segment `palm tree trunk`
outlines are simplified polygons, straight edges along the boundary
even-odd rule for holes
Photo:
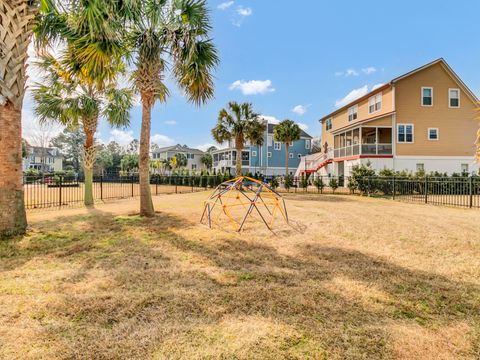
[[[27,226],[24,204],[23,179],[22,175],[21,112],[25,90],[27,51],[31,38],[35,17],[38,7],[36,2],[22,0],[20,1],[0,1],[0,33],[2,41],[2,46],[0,60],[0,115],[0,237],[24,233]]]
[[[27,225],[24,204],[24,198],[22,172],[21,117],[21,110],[14,107],[10,101],[4,106],[0,107],[0,193],[0,238],[13,235],[24,233]]]
[[[85,140],[84,149],[83,166],[84,164],[84,204],[89,207],[94,205],[94,201],[93,194],[93,167],[95,162],[96,150],[94,142],[94,135],[96,131],[97,123],[98,119],[90,119],[88,120],[84,120],[84,131],[86,136]]]
[[[236,176],[242,176],[242,154],[243,146],[237,143],[236,146]]]
[[[140,216],[151,217],[155,215],[153,203],[151,195],[149,167],[150,138],[151,124],[151,116],[152,102],[148,100],[150,98],[142,95],[142,116],[140,144],[139,172],[140,190]]]
[[[285,143],[286,155],[286,163],[285,161],[286,174],[284,175],[288,176],[290,174],[288,173],[289,167],[289,143],[287,142]]]

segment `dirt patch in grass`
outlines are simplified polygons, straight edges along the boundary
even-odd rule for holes
[[[105,205],[92,212],[62,212],[62,218],[34,218],[28,235],[0,243],[0,358],[184,359],[310,359],[429,359],[478,358],[480,354],[480,239],[478,232],[479,212],[404,204],[382,200],[337,196],[287,195],[287,204],[294,227],[279,222],[274,234],[253,221],[242,234],[218,226],[211,230],[198,223],[205,194],[171,196],[156,199],[157,217],[145,220],[134,214],[138,202]]]

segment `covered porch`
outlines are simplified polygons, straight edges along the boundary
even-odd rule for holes
[[[335,134],[334,139],[334,158],[338,158],[361,157],[362,155],[393,156],[393,141],[392,126],[360,126],[358,127]]]

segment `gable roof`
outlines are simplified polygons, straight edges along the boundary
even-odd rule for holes
[[[184,152],[196,154],[204,154],[204,152],[198,149],[191,148],[179,144],[171,146],[160,148],[156,150],[152,151],[156,153],[169,152]]]
[[[404,79],[428,68],[437,64],[441,64],[445,70],[453,79],[465,92],[470,99],[474,102],[478,102],[479,100],[475,94],[471,90],[460,78],[443,58],[438,58],[438,59],[417,68],[395,78],[390,81],[386,84],[378,88],[371,91],[359,98],[354,100],[323,117],[319,121],[321,122],[342,111],[349,107],[362,101],[383,90],[392,86],[399,81]]]
[[[275,126],[279,124],[269,123],[268,124],[268,134],[273,134]],[[314,138],[311,136],[302,129],[301,128],[301,132],[300,137],[303,138],[310,138],[308,139]]]

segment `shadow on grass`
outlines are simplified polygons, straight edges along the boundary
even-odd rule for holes
[[[445,277],[400,267],[384,259],[344,249],[311,245],[300,245],[296,256],[282,255],[273,247],[232,236],[200,241],[198,232],[210,231],[184,219],[164,213],[152,219],[142,219],[137,216],[114,216],[97,211],[90,214],[45,223],[23,238],[0,244],[1,269],[4,273],[12,270],[21,271],[22,265],[30,261],[55,262],[71,265],[71,270],[54,282],[55,300],[45,301],[42,320],[37,324],[42,330],[36,341],[55,342],[63,349],[65,357],[108,358],[128,358],[149,357],[154,351],[161,358],[203,357],[235,357],[235,349],[221,342],[222,321],[229,318],[267,319],[273,324],[293,329],[291,334],[258,337],[255,341],[243,346],[244,358],[314,357],[320,351],[325,356],[341,358],[377,358],[392,357],[390,335],[384,328],[388,321],[404,321],[427,328],[465,321],[478,329],[480,322],[480,289],[476,285],[453,281]],[[178,235],[179,229],[198,231],[190,238]]]

